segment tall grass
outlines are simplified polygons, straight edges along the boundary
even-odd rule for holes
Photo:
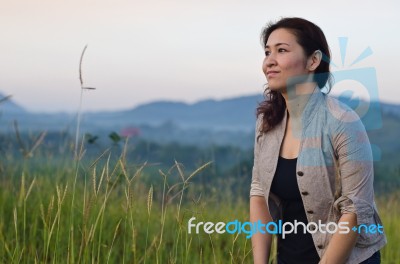
[[[388,243],[382,251],[382,263],[386,263],[395,264],[400,262],[400,233],[398,229],[400,226],[400,191],[385,196],[378,199],[378,207],[381,218],[387,238]]]
[[[159,170],[160,180],[149,186],[141,178],[146,177],[147,163],[133,167],[122,155],[117,161],[110,161],[111,153],[104,154],[93,162],[82,161],[78,168],[73,169],[73,163],[67,161],[63,168],[53,168],[50,163],[38,164],[32,159],[26,161],[24,167],[18,168],[19,161],[7,163],[1,179],[0,198],[0,262],[5,263],[209,263],[225,263],[228,259],[232,263],[249,262],[250,243],[243,236],[194,234],[188,234],[186,224],[188,219],[194,215],[199,219],[216,222],[236,219],[247,220],[247,205],[243,202],[234,205],[229,201],[222,203],[211,197],[203,198],[190,181],[201,172],[205,173],[210,163],[204,164],[194,171],[186,174],[183,166],[177,162],[167,171]]]
[[[196,186],[191,182],[194,178],[209,171],[212,163],[205,163],[194,171],[186,172],[183,165],[175,161],[169,170],[159,168],[157,175],[158,179],[148,173],[156,171],[150,164],[134,164],[126,158],[124,149],[118,159],[113,159],[114,154],[109,148],[93,160],[83,157],[77,162],[70,159],[61,162],[59,157],[47,156],[45,160],[38,155],[22,162],[18,159],[2,160],[2,169],[0,175],[0,263],[252,263],[251,244],[244,234],[224,234],[188,233],[187,222],[194,215],[198,221],[225,222],[236,220],[248,221],[248,199],[232,196],[231,190],[216,189],[215,192],[204,192],[203,186]],[[400,236],[396,229],[400,226],[400,192],[378,198],[377,202],[388,239],[388,244],[382,251],[382,263],[397,263],[400,258]],[[272,262],[276,257],[276,247],[274,243]]]

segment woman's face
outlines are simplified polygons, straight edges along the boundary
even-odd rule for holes
[[[307,68],[307,58],[302,47],[297,42],[295,35],[286,29],[281,28],[273,31],[268,38],[265,50],[265,57],[262,68],[268,82],[269,90],[285,92],[288,83],[295,82],[293,77],[298,77],[302,79],[308,76],[310,72]]]

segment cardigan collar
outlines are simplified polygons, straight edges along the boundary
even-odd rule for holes
[[[300,113],[298,118],[293,118],[294,123],[292,123],[294,130],[292,131],[304,131],[315,115],[322,103],[323,98],[324,94],[321,91],[317,85],[312,93],[303,95],[290,96],[288,97],[293,97],[288,100],[288,103],[293,110]],[[287,107],[283,119],[280,125],[280,129],[285,130],[288,113]],[[296,133],[293,135],[302,136]]]

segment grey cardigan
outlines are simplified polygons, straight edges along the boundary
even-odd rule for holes
[[[297,163],[297,180],[308,221],[318,223],[337,222],[343,212],[354,212],[357,217],[357,224],[382,224],[374,201],[373,178],[373,161],[370,143],[364,127],[358,115],[351,109],[334,98],[326,95],[317,88],[310,96],[305,106],[301,117],[302,121],[300,147]],[[282,122],[267,133],[261,133],[262,114],[257,118],[254,154],[254,160],[250,196],[262,196],[266,199],[269,212],[275,222],[280,218],[281,210],[281,204],[278,197],[269,191],[275,172],[281,145],[285,131],[287,114],[286,110]],[[368,258],[387,243],[385,234],[361,232],[355,245],[346,263],[351,264],[359,263]],[[324,253],[332,236],[329,232],[323,233],[318,231],[311,235],[320,258]]]

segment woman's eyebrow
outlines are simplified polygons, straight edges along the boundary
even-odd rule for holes
[[[283,43],[278,43],[274,45],[276,47],[282,45],[284,45],[291,46],[287,43],[285,43],[281,42]],[[270,48],[270,46],[268,45],[266,45],[265,48]]]

